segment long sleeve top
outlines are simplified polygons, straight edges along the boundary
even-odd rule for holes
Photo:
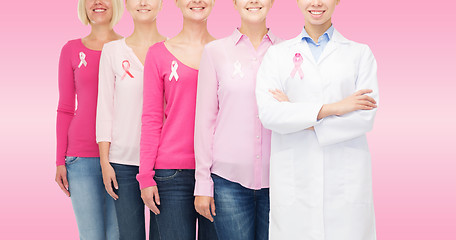
[[[246,35],[241,34],[237,28],[230,37],[211,42],[206,46],[201,60],[198,83],[195,135],[196,177],[195,195],[213,196],[213,185],[211,173],[215,174],[250,189],[269,188],[269,167],[271,132],[263,127],[258,116],[258,111],[255,96],[256,75],[264,55],[269,47],[281,40],[269,33],[265,35],[259,47],[255,49]]]
[[[122,39],[105,44],[102,51],[100,62],[98,97],[96,125],[96,132],[97,142],[110,142],[109,157],[109,161],[114,163],[139,166],[139,158],[142,108],[143,98],[143,73],[144,69],[143,65],[133,51],[126,43],[124,38]]]
[[[196,92],[197,86],[198,70],[185,65],[170,53],[163,42],[154,45],[150,48],[147,54],[144,69],[143,106],[140,148],[140,164],[139,173],[137,176],[141,189],[156,185],[153,178],[155,173],[154,169],[195,169],[194,144],[194,135]]]
[[[95,124],[98,86],[98,79],[99,63],[101,51],[92,50],[85,47],[80,39],[68,41],[63,47],[60,55],[58,81],[59,89],[59,99],[57,113],[57,122],[56,126],[57,140],[57,145],[56,162],[57,166],[65,164],[65,156],[92,157],[99,157],[98,147],[95,136]]]

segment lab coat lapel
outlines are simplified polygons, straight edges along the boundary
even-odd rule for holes
[[[307,43],[305,42],[307,41],[302,40],[302,38],[301,34],[295,38],[293,39],[294,43],[294,47],[291,49],[295,50],[296,49],[303,56],[308,59],[308,61],[312,62],[312,63],[316,64],[315,60]]]
[[[341,35],[337,30],[334,30],[333,35],[331,39],[328,43],[322,54],[319,59],[317,63],[318,65],[333,53],[337,50],[339,44],[343,44],[348,42],[348,40]]]
[[[315,59],[313,56],[312,52],[311,52],[310,48],[306,42],[301,40],[300,47],[301,52],[302,50],[302,55],[306,57],[309,61],[315,64],[316,64]]]
[[[318,60],[317,64],[320,64],[326,58],[331,55],[331,54],[337,50],[337,44],[334,40],[329,41],[322,54]]]

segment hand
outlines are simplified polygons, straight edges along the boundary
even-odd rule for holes
[[[280,90],[278,89],[274,89],[276,90],[269,90],[270,93],[272,93],[273,97],[280,102],[289,102],[288,96]]]
[[[55,180],[63,192],[69,197],[70,197],[69,186],[67,178],[67,173],[66,166],[64,165],[59,165],[61,166],[57,166]]]
[[[141,190],[141,199],[142,197],[144,203],[153,213],[157,215],[161,213],[157,207],[159,204],[160,206],[160,200],[157,186],[150,186],[152,187],[148,187]]]
[[[116,179],[116,175],[114,170],[110,164],[110,163],[105,164],[107,165],[102,165],[102,170],[103,182],[105,186],[105,188],[108,194],[115,200],[116,200],[119,198],[117,194],[114,192],[113,187],[114,185],[115,189],[118,189],[118,184]]]
[[[213,197],[205,196],[195,196],[195,200],[194,202],[195,208],[198,213],[206,218],[212,222],[214,221],[213,216],[215,216],[216,215],[215,210],[215,206],[214,199]]]
[[[335,103],[335,115],[342,115],[358,110],[371,110],[377,107],[376,102],[372,97],[366,95],[364,94],[370,93],[373,91],[369,89],[364,89],[358,91],[346,98],[339,102]]]

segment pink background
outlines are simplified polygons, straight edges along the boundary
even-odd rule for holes
[[[451,71],[455,68],[456,40],[454,13],[456,2],[448,0],[435,2],[429,1],[395,1],[391,0],[373,1],[348,1],[342,0],[336,11],[333,21],[336,28],[348,38],[370,45],[378,61],[381,102],[374,130],[368,134],[373,158],[373,177],[378,239],[427,239],[456,239],[456,156],[454,152],[456,131],[455,95],[456,79]],[[90,29],[78,22],[76,10],[77,1],[2,1],[0,12],[1,43],[0,48],[0,185],[0,239],[63,239],[77,239],[77,229],[70,201],[59,189],[54,181],[55,169],[55,119],[58,96],[57,87],[57,69],[60,50],[67,40],[87,35]],[[275,34],[287,39],[295,36],[301,31],[303,20],[294,0],[277,0],[270,14],[268,25]],[[232,0],[217,0],[209,22],[210,32],[218,38],[228,36],[239,23],[239,18],[232,6]],[[181,28],[181,16],[172,1],[166,0],[159,18],[159,29],[165,36],[174,36]],[[126,37],[132,30],[132,22],[126,13],[115,29]]]

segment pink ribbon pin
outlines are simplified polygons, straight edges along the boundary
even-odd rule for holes
[[[293,62],[295,66],[291,73],[291,76],[293,79],[296,74],[296,72],[298,72],[301,80],[304,76],[303,70],[302,72],[301,66],[303,62],[303,58],[300,53],[296,53],[294,57],[293,58]]]
[[[129,71],[130,67],[130,64],[128,60],[124,60],[122,63],[122,66],[125,72],[121,78],[122,80],[126,77],[127,73],[131,78],[135,78],[134,77]]]

